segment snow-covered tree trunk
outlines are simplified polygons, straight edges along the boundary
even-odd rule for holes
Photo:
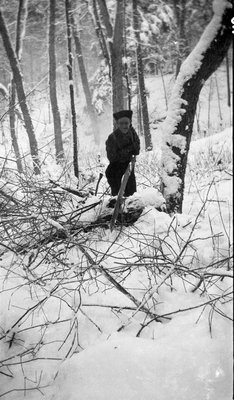
[[[74,174],[77,178],[79,177],[78,158],[78,146],[77,129],[76,116],[75,99],[74,95],[73,72],[73,65],[72,42],[72,26],[71,19],[72,9],[72,5],[71,0],[65,0],[66,19],[67,31],[67,37],[68,59],[68,64],[67,62],[69,81],[70,98],[71,106],[72,123],[73,135],[73,162]]]
[[[90,90],[89,85],[88,79],[84,62],[82,48],[81,44],[78,30],[76,22],[75,23],[74,13],[72,13],[71,16],[71,20],[74,40],[77,59],[79,67],[81,80],[82,85],[86,101],[87,109],[91,122],[94,137],[96,145],[97,144],[99,144],[100,140],[100,134],[97,120],[94,107],[92,103],[92,98]]]
[[[182,207],[184,192],[184,185],[187,161],[190,145],[197,102],[199,97],[200,92],[205,82],[219,66],[223,60],[231,43],[232,33],[231,22],[232,8],[231,3],[227,0],[213,0],[213,7],[214,15],[201,37],[197,45],[187,58],[182,64],[171,95],[167,116],[161,128],[163,134],[164,144],[162,150],[162,188],[166,203],[168,212],[182,212]]]
[[[140,40],[140,35],[139,18],[137,6],[137,0],[132,0],[133,24],[134,33],[136,42],[136,56],[137,72],[140,100],[141,111],[145,144],[145,150],[152,150],[152,143],[150,130],[148,110],[147,102],[147,98],[144,77],[144,69],[142,60],[142,56]]]
[[[56,19],[55,15],[56,9],[56,0],[50,0],[50,6],[49,29],[49,79],[50,97],[54,126],[55,149],[56,151],[56,161],[59,163],[64,158],[64,154],[62,138],[61,118],[60,115],[57,98],[56,79],[56,65],[55,42],[55,31]]]
[[[40,164],[38,154],[38,148],[33,125],[29,111],[26,99],[20,65],[15,52],[13,48],[4,18],[0,8],[0,33],[2,37],[4,46],[9,60],[12,71],[21,110],[23,115],[25,127],[28,136],[31,154],[33,162],[33,166],[35,174],[40,174]]]

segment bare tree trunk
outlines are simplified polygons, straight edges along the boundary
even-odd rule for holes
[[[112,39],[113,33],[113,28],[111,22],[110,23],[110,18],[106,3],[106,0],[98,0],[98,2],[102,19],[106,29],[107,37],[108,39]],[[109,46],[111,46],[111,42],[109,40]]]
[[[178,47],[177,52],[178,50],[178,55],[176,65],[176,77],[178,75],[182,61],[188,54],[188,49],[186,36],[185,31],[186,9],[186,0],[177,0],[173,0],[174,12],[176,17],[176,21],[178,29]]]
[[[227,104],[230,108],[231,104],[231,99],[230,82],[229,65],[229,60],[228,53],[227,51],[226,58],[226,64],[227,80]]]
[[[213,80],[211,75],[210,80],[209,88],[208,101],[208,105],[207,122],[207,132],[209,135],[210,131],[210,117],[211,103],[213,87]]]
[[[23,41],[25,34],[27,15],[27,8],[28,0],[19,0],[19,5],[17,19],[16,38],[16,54],[18,58],[19,62],[21,60],[23,45]]]
[[[149,120],[147,101],[147,97],[146,93],[144,77],[144,70],[143,66],[141,49],[140,38],[140,34],[139,19],[137,7],[137,0],[132,0],[133,23],[133,27],[136,41],[136,55],[137,73],[139,89],[140,98],[140,102],[142,111],[143,129],[145,142],[145,146],[146,150],[152,150],[152,143],[150,131]]]
[[[127,103],[126,109],[131,109],[131,92],[130,81],[129,77],[128,70],[127,62],[124,62],[124,75],[126,83],[126,94],[124,99],[124,103]]]
[[[114,27],[113,38],[113,43],[111,55],[112,79],[112,97],[113,111],[114,113],[124,108],[124,100],[123,79],[123,69],[122,58],[124,53],[123,50],[124,43],[123,42],[123,32],[124,24],[123,26],[124,16],[124,0],[118,0],[116,7],[115,23]]]
[[[99,42],[100,47],[104,58],[105,59],[110,71],[110,57],[109,55],[106,41],[101,24],[97,8],[97,0],[93,0],[92,3],[93,16],[95,27],[96,32]]]
[[[10,128],[12,143],[13,148],[15,153],[18,172],[21,173],[23,172],[23,168],[21,160],[20,152],[16,133],[15,124],[15,115],[16,93],[16,89],[13,77],[10,84],[9,98],[9,116]],[[22,53],[23,41],[25,35],[25,31],[27,15],[27,0],[19,0],[18,12],[17,16],[16,39],[16,49],[15,49],[18,60],[20,63]]]
[[[166,88],[163,72],[159,61],[158,67],[160,72],[160,73],[162,81],[164,94],[165,101],[166,111],[168,108],[168,101]]]
[[[201,40],[189,56],[182,65],[179,74],[175,83],[174,91],[172,92],[168,115],[164,123],[164,127],[166,138],[166,142],[163,149],[162,158],[162,165],[163,169],[162,180],[163,193],[166,200],[167,208],[168,212],[182,212],[185,176],[188,156],[190,145],[196,108],[200,92],[205,82],[220,65],[226,55],[232,39],[231,18],[232,9],[227,6],[224,12],[223,16],[215,15],[203,34]],[[188,76],[188,67],[194,67],[194,71]],[[178,102],[182,105],[178,109]],[[199,64],[194,63],[199,59]],[[207,43],[205,48],[204,43]],[[200,45],[200,42],[204,45]]]
[[[64,152],[62,138],[61,118],[60,115],[57,98],[56,77],[56,65],[55,42],[55,31],[56,19],[55,15],[56,9],[56,0],[50,0],[49,33],[49,77],[50,99],[51,104],[54,126],[54,133],[55,143],[56,159],[57,163],[61,162],[64,158]]]
[[[14,110],[16,102],[16,91],[14,81],[12,78],[11,82],[9,94],[9,115],[10,129],[12,145],[13,147],[16,159],[16,163],[18,172],[21,173],[23,172],[23,168],[21,158],[15,127],[15,112]]]
[[[109,51],[111,63],[112,94],[112,102],[113,112],[116,112],[124,108],[123,78],[123,68],[122,61],[124,46],[123,36],[124,20],[124,6],[125,8],[124,0],[118,0],[116,7],[116,11],[114,28],[112,27],[108,10],[106,4],[106,0],[98,0],[101,16],[106,29],[107,39],[109,46]]]
[[[215,80],[217,95],[218,104],[219,112],[220,122],[220,126],[222,126],[223,121],[222,112],[220,98],[219,86],[218,83],[217,75],[215,72],[214,76],[215,74]]]
[[[78,31],[77,26],[74,19],[74,15],[72,12],[71,17],[71,21],[76,52],[77,59],[79,67],[81,80],[82,85],[85,96],[87,106],[87,110],[90,118],[93,132],[96,145],[100,143],[100,134],[98,126],[98,122],[96,117],[95,110],[92,103],[92,98],[90,90],[85,66],[83,57],[82,48]]]
[[[33,160],[33,165],[35,174],[40,174],[40,165],[38,155],[38,148],[33,126],[29,111],[27,104],[26,99],[20,67],[18,60],[11,43],[9,34],[1,10],[0,11],[0,32],[2,36],[4,46],[9,60],[13,75],[14,80],[16,87],[18,98],[21,109],[23,115],[25,126],[26,131],[28,135],[31,155]]]
[[[126,85],[126,89],[127,93],[124,100],[127,101],[127,105],[126,108],[131,109],[131,92],[130,79],[128,67],[127,58],[127,45],[126,26],[126,0],[124,0],[124,35],[123,33],[124,39],[124,60],[123,64],[124,70],[124,74]]]
[[[68,60],[68,64],[67,65],[68,69],[69,81],[70,99],[71,105],[72,123],[73,133],[73,161],[74,173],[78,180],[79,175],[78,160],[78,144],[77,133],[76,114],[74,94],[73,71],[73,65],[72,42],[72,26],[71,22],[72,6],[71,0],[65,0],[66,15],[67,35]]]
[[[140,132],[141,136],[143,132],[142,119],[142,113],[140,97],[139,90],[139,85],[137,88],[137,114],[138,128],[138,132]]]

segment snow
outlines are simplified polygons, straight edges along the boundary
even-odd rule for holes
[[[232,284],[233,280],[232,259],[232,196],[232,133],[230,111],[226,103],[226,72],[222,66],[212,78],[219,86],[222,121],[219,112],[216,92],[210,94],[211,122],[207,127],[208,99],[211,79],[204,86],[199,100],[198,115],[200,130],[194,125],[195,140],[191,142],[186,179],[183,213],[171,216],[164,212],[165,201],[160,192],[160,173],[161,145],[166,137],[164,128],[170,129],[182,115],[176,112],[182,103],[178,86],[169,110],[169,117],[162,126],[159,121],[165,117],[167,105],[164,97],[172,92],[173,76],[169,74],[163,76],[166,94],[161,76],[146,77],[146,86],[149,93],[148,102],[154,151],[141,153],[137,158],[136,171],[138,192],[125,200],[124,209],[144,207],[142,214],[133,225],[117,227],[111,233],[107,225],[88,232],[78,229],[81,223],[85,227],[95,220],[100,213],[105,213],[109,199],[105,175],[101,181],[97,196],[90,196],[86,199],[71,194],[64,196],[64,190],[57,188],[50,191],[54,196],[58,192],[65,197],[61,206],[63,217],[55,219],[52,206],[47,214],[40,213],[36,197],[27,214],[28,222],[23,224],[19,216],[17,230],[5,230],[7,219],[0,218],[1,245],[0,250],[0,397],[10,399],[51,400],[74,399],[105,400],[110,399],[163,400],[172,399],[230,400],[232,395]],[[47,98],[41,94],[38,98],[37,109],[32,112],[42,160],[43,174],[34,180],[36,185],[49,186],[48,179],[52,179],[63,187],[76,188],[77,182],[71,171],[72,149],[69,120],[63,128],[67,164],[58,166],[54,160],[53,126],[49,117]],[[99,172],[103,172],[107,163],[104,146],[106,136],[111,130],[111,111],[104,108],[105,86],[100,85],[94,92],[95,103],[100,112],[104,111],[102,127],[102,147],[97,150],[93,145],[92,136],[85,136],[90,129],[82,103],[82,92],[77,105],[77,118],[80,146],[80,159],[84,192],[95,188]],[[7,177],[1,172],[0,189],[21,202],[25,199],[25,194],[14,179],[14,162],[9,162],[9,171]],[[35,237],[30,233],[33,224],[39,237],[52,229],[57,235],[66,228],[67,238],[33,248]],[[0,145],[1,154],[11,157],[9,133],[6,129]],[[136,303],[109,281],[101,270],[102,266],[118,283],[136,299]],[[20,147],[22,154],[28,153],[28,139],[19,121]],[[217,24],[223,7],[228,3],[217,0],[214,4]],[[167,177],[168,190],[177,190],[179,179]],[[168,170],[172,170],[175,159],[163,153]],[[169,140],[184,150],[184,139],[178,136]],[[141,310],[139,304],[159,316],[161,323]],[[19,253],[14,247],[25,240],[27,251]],[[60,100],[63,114],[67,113],[65,96]],[[93,208],[81,215],[76,211],[85,206]],[[101,71],[97,76],[108,79],[107,71]],[[69,232],[68,219],[72,217],[73,231]],[[154,29],[159,22],[156,18],[150,29]],[[192,58],[187,71],[192,74]],[[18,217],[9,215],[9,223]],[[168,12],[160,16],[168,20]],[[87,252],[91,260],[84,257]]]
[[[227,92],[226,71],[223,65],[208,80],[204,85],[201,91],[199,98],[195,120],[193,128],[193,136],[192,140],[205,136],[212,135],[232,125],[232,107],[228,107],[227,102]],[[149,114],[151,118],[151,131],[154,150],[159,151],[163,142],[164,142],[165,132],[163,128],[163,122],[161,122],[166,115],[168,98],[170,98],[174,85],[174,76],[171,74],[166,74],[162,76],[151,76],[146,78],[146,86],[147,90],[150,94],[148,100]],[[209,102],[210,104],[210,119],[209,126],[207,126],[209,113]],[[218,108],[220,104],[221,110]]]
[[[173,394],[174,399],[230,400],[232,391],[232,337],[232,318],[231,296],[233,275],[230,257],[232,253],[232,220],[231,201],[232,195],[231,176],[224,173],[230,171],[231,161],[230,155],[231,127],[220,133],[192,142],[187,176],[183,214],[176,214],[172,217],[163,211],[164,199],[156,187],[139,185],[138,192],[126,199],[125,207],[144,207],[142,214],[133,226],[118,228],[111,233],[109,229],[101,229],[71,237],[68,242],[61,241],[56,247],[52,242],[41,253],[32,248],[28,254],[18,254],[8,251],[1,255],[0,266],[1,299],[0,304],[1,336],[0,347],[2,363],[0,372],[1,388],[0,393],[11,400],[27,398],[34,400],[45,398],[49,400],[76,399],[77,395],[83,399],[103,400],[124,398],[167,400]],[[100,196],[89,196],[81,207],[97,205],[72,222],[91,223],[106,208],[109,198],[100,203]],[[124,294],[116,289],[101,272],[100,265],[104,268],[129,292],[138,300],[138,306]],[[64,207],[68,215],[80,204],[81,198],[71,195],[71,203],[67,200]],[[207,169],[205,161],[210,164],[212,154],[224,162],[220,170]],[[140,310],[143,305],[160,316],[161,322],[153,321]],[[67,220],[56,220],[49,216],[45,222],[60,230]],[[1,178],[1,187],[14,195],[14,185]],[[141,164],[145,156],[147,168],[154,160],[154,155],[141,153]],[[145,170],[149,181],[154,180],[156,172],[153,168]],[[84,255],[81,246],[93,259],[91,265]],[[206,206],[198,218],[198,214],[208,194]],[[184,244],[189,240],[190,244],[183,250]],[[201,287],[195,290],[202,278]],[[36,209],[32,215],[38,216]],[[31,312],[22,317],[31,308]]]
[[[220,154],[220,157],[224,155],[226,151],[232,152],[232,128],[230,127],[219,133],[213,135],[206,138],[202,138],[198,140],[194,141],[191,142],[191,156],[206,154],[210,151],[214,154],[215,157],[218,157]]]
[[[226,8],[232,8],[232,3],[227,0],[213,0],[213,5],[212,3],[213,9],[214,14],[218,16],[222,16]]]
[[[145,207],[144,211],[138,220],[135,224],[135,226],[139,231],[143,232],[145,231],[149,233],[154,232],[156,231],[158,234],[166,232],[171,222],[171,218],[166,214],[158,211],[151,207]]]
[[[176,169],[177,162],[176,164],[177,159],[170,148],[165,144],[167,143],[171,146],[176,146],[180,148],[182,153],[185,151],[185,139],[181,135],[181,139],[178,138],[174,139],[173,132],[181,120],[182,115],[186,112],[186,103],[182,98],[184,85],[200,68],[205,51],[208,49],[210,44],[221,26],[222,16],[225,9],[231,5],[227,0],[222,0],[217,6],[217,1],[214,2],[214,14],[212,19],[206,28],[194,49],[192,51],[182,64],[171,95],[168,108],[167,116],[161,127],[164,143],[162,150],[163,154],[163,161],[164,171],[162,178],[166,187],[166,197],[177,192],[181,183],[177,178],[166,176]]]
[[[136,193],[135,193],[127,199],[126,200],[126,206],[130,208],[130,207],[137,208],[138,205],[145,207],[148,206],[152,206],[156,208],[160,208],[161,207],[165,204],[165,200],[162,195],[157,189],[153,188],[146,188],[143,190],[141,190]]]
[[[53,226],[58,230],[64,231],[64,227],[59,223],[58,222],[53,220],[50,218],[49,219],[48,217],[47,222]]]
[[[192,77],[200,67],[203,56],[205,52],[214,38],[217,32],[221,25],[222,17],[223,13],[226,8],[230,6],[230,3],[226,0],[224,0],[219,2],[215,0],[215,4],[219,3],[220,7],[218,12],[216,14],[216,7],[215,10],[215,14],[203,33],[197,44],[193,50],[182,64],[178,77],[177,82],[177,93],[181,94],[180,90],[182,89],[183,83]],[[181,97],[178,95],[177,99]],[[223,12],[220,13],[221,9]]]
[[[159,328],[153,341],[139,338],[130,338],[124,335],[118,335],[113,339],[89,348],[81,353],[75,355],[69,360],[64,362],[55,381],[55,392],[51,399],[61,400],[65,398],[72,400],[77,399],[77,393],[84,400],[117,400],[121,399],[136,400],[168,400],[173,392],[173,400],[202,399],[217,400],[217,398],[224,400],[230,400],[232,392],[231,379],[231,357],[227,347],[223,343],[227,341],[231,347],[231,336],[229,330],[219,331],[211,341],[204,333],[204,328],[198,325],[191,325],[185,330],[179,317],[171,324],[170,331],[165,332],[164,328]],[[225,384],[229,380],[229,385]]]

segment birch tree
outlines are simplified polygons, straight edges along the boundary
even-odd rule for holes
[[[61,118],[60,115],[57,98],[56,77],[56,64],[55,41],[55,33],[56,19],[55,15],[56,11],[56,0],[50,0],[49,17],[49,79],[50,99],[52,111],[54,127],[55,148],[56,154],[56,161],[59,163],[64,157],[64,152],[62,138]]]
[[[139,16],[137,6],[137,0],[132,0],[133,25],[134,32],[136,43],[136,59],[137,73],[138,83],[140,98],[140,102],[142,119],[144,136],[145,142],[145,146],[146,150],[152,150],[152,144],[150,130],[148,110],[147,102],[147,98],[144,77],[144,69],[142,57],[140,38],[140,31]]]
[[[68,60],[67,65],[68,69],[69,87],[70,96],[71,110],[72,120],[73,142],[73,162],[74,174],[77,178],[79,177],[78,158],[78,149],[77,126],[76,118],[75,99],[74,95],[73,72],[73,65],[72,42],[72,24],[71,20],[72,10],[72,5],[71,0],[65,0],[66,21],[67,31],[67,38]]]
[[[116,7],[114,27],[111,23],[110,17],[105,0],[98,0],[101,16],[103,22],[105,26],[107,38],[110,59],[111,67],[112,93],[112,102],[113,112],[116,112],[124,108],[125,108],[124,95],[123,70],[123,66],[122,62],[124,42],[123,40],[124,20],[124,10],[125,4],[124,0],[118,0],[116,3]]]
[[[203,33],[197,45],[187,58],[182,64],[172,92],[169,104],[167,116],[162,126],[162,130],[164,142],[162,150],[162,188],[166,203],[168,212],[182,212],[182,208],[184,193],[184,187],[185,177],[188,155],[192,134],[196,107],[200,92],[205,82],[220,65],[224,59],[226,55],[232,39],[232,29],[231,25],[232,7],[231,3],[227,0],[213,0],[213,17]]]

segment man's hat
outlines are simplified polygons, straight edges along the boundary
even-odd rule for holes
[[[126,117],[130,119],[131,121],[132,117],[132,113],[133,114],[132,110],[122,110],[113,114],[115,120],[117,121],[121,118]]]

